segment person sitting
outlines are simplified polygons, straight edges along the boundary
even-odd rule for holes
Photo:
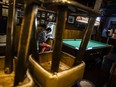
[[[108,28],[104,28],[102,32],[102,37],[108,37],[108,32],[109,34]]]
[[[51,45],[47,44],[46,42],[49,37],[49,34],[47,34],[51,32],[51,28],[46,28],[45,30],[45,25],[39,34],[38,38],[39,48],[39,52],[44,52],[50,50],[52,48]]]

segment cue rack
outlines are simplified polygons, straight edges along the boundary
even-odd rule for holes
[[[51,72],[57,72],[59,67],[60,57],[62,45],[63,33],[65,26],[68,8],[68,6],[71,6],[83,12],[89,16],[89,19],[87,28],[83,38],[80,46],[79,51],[75,59],[74,66],[78,65],[82,61],[83,55],[85,51],[87,45],[90,38],[91,34],[93,30],[94,24],[97,16],[100,15],[98,11],[99,11],[102,1],[103,0],[96,0],[94,7],[94,9],[92,9],[86,6],[81,4],[76,1],[70,0],[26,0],[24,1],[22,0],[24,4],[24,17],[22,22],[21,31],[22,29],[21,33],[18,46],[18,51],[17,58],[18,56],[17,64],[15,72],[15,77],[14,86],[17,86],[19,82],[21,82],[24,80],[27,68],[28,59],[29,53],[29,49],[31,38],[31,34],[33,38],[33,44],[35,45],[33,51],[34,57],[37,57],[37,47],[35,43],[36,43],[36,38],[35,34],[37,29],[37,26],[35,22],[37,20],[36,17],[38,11],[38,7],[41,7],[41,5],[52,5],[57,7],[57,11],[56,28],[56,32],[54,42],[54,48],[52,56],[52,61]],[[16,2],[20,0],[13,0],[12,5],[12,7],[8,9],[12,11],[8,13],[10,17],[10,13],[12,13],[11,15],[11,19],[9,19],[8,24],[9,27],[10,25],[10,29],[8,28],[9,31],[13,31],[13,24],[16,23],[14,18],[16,7]],[[12,52],[13,50],[13,42],[11,38],[12,36],[11,37],[12,32],[9,32],[7,40],[7,44],[10,42],[10,47],[7,46],[7,52]],[[13,56],[13,55],[9,55],[9,57],[14,57]],[[34,38],[35,36],[35,40]],[[9,58],[11,59],[13,58]],[[10,21],[11,20],[13,21]],[[9,39],[9,42],[8,41]]]

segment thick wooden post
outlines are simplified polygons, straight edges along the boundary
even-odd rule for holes
[[[23,81],[25,77],[26,73],[27,66],[28,64],[28,60],[27,62],[28,58],[28,54],[30,42],[32,30],[33,29],[33,25],[35,18],[35,13],[37,13],[38,6],[31,4],[29,6],[28,4],[25,8],[24,18],[22,24],[21,29],[22,27],[21,35],[19,39],[18,50],[18,54],[17,58],[18,57],[16,69],[15,73],[15,77],[14,86],[18,85],[18,83]]]
[[[8,16],[7,29],[7,36],[6,47],[6,51],[5,64],[5,73],[7,73],[7,74],[12,72],[13,70],[13,65],[14,51],[14,45],[13,47],[14,44],[14,40],[13,42],[14,38],[13,39],[14,34],[13,32],[14,32],[15,25],[16,27],[15,22],[15,16],[16,18],[15,14],[15,10],[16,0],[12,1],[13,0],[9,1],[9,7]]]
[[[91,18],[93,17],[89,18],[89,21],[88,26],[85,33],[83,38],[81,42],[81,43],[78,54],[77,53],[75,61],[74,66],[79,64],[82,60],[84,54],[89,40],[91,36],[92,30],[93,29],[96,18],[97,17]]]
[[[61,55],[62,44],[63,32],[64,27],[65,29],[65,25],[67,14],[67,10],[65,6],[58,6],[58,15],[56,23],[56,30],[54,44],[54,48],[52,56],[52,61],[51,72],[58,72],[59,65],[60,61],[60,56],[61,58],[60,54]]]
[[[37,15],[38,11],[36,11],[35,14],[35,20],[33,24],[33,29],[31,37],[32,35],[31,39],[30,46],[30,53],[31,53],[33,58],[37,61],[39,62],[39,59],[37,47],[38,43],[37,45],[38,42],[37,41],[38,32],[37,27],[38,26],[37,23]]]
[[[91,17],[93,16],[91,16],[89,19],[88,24],[88,26],[85,33],[83,38],[81,42],[81,43],[78,54],[76,56],[75,63],[74,61],[74,66],[79,64],[82,60],[84,54],[89,40],[91,36],[93,30],[94,24],[96,20],[96,16]],[[101,5],[102,1],[103,0],[96,0],[96,2],[94,8],[95,11],[98,11]]]

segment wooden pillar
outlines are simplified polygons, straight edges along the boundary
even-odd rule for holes
[[[96,22],[96,18],[94,15],[92,18],[92,15],[89,19],[87,28],[83,38],[81,42],[81,43],[78,54],[76,56],[75,63],[74,61],[74,66],[80,64],[80,62],[81,62],[86,49],[88,43],[92,33],[94,26],[95,20]],[[96,0],[96,2],[94,8],[95,11],[98,11],[101,5],[102,0]]]
[[[60,57],[61,54],[62,45],[63,31],[64,27],[65,29],[65,25],[67,14],[67,10],[65,6],[58,6],[58,13],[57,11],[58,15],[56,23],[56,30],[54,44],[54,48],[52,56],[52,61],[51,72],[58,72],[58,71],[60,60],[61,55]]]
[[[37,26],[38,28],[37,21],[37,15],[38,11],[36,11],[35,16],[35,22],[33,23],[33,27],[32,36],[31,34],[32,38],[31,36],[30,49],[29,50],[32,55],[32,56],[35,60],[39,62],[39,58],[37,48],[38,43],[37,45],[38,42],[37,41],[38,36],[37,38],[38,34]]]
[[[6,47],[6,51],[5,64],[5,73],[9,74],[10,73],[13,71],[13,65],[14,51],[14,47],[13,44],[14,46],[14,42],[13,39],[14,41],[13,35],[14,37],[14,33],[12,32],[14,32],[15,22],[15,2],[17,1],[14,0],[15,1],[10,0],[12,1],[9,1],[9,8],[8,15],[7,28],[7,34]]]
[[[15,77],[14,86],[18,85],[18,83],[23,81],[25,77],[26,73],[27,66],[28,64],[28,60],[27,62],[28,58],[28,54],[30,42],[32,30],[33,28],[33,23],[35,19],[35,12],[37,13],[38,6],[30,4],[31,5],[27,5],[24,9],[25,9],[24,12],[25,12],[24,15],[24,20],[23,18],[21,29],[22,27],[21,31],[22,29],[21,34],[19,40],[18,49],[18,53],[17,57],[18,57],[16,69],[14,70],[16,70],[15,73]]]
[[[88,43],[91,36],[91,35],[94,25],[96,18],[96,17],[93,18],[91,17],[90,16],[88,26],[85,33],[83,38],[81,42],[81,43],[78,54],[77,53],[75,61],[74,66],[80,64],[82,60],[84,54]]]

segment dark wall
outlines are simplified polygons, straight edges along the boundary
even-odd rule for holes
[[[2,17],[0,20],[0,34],[6,34],[7,22],[7,17],[3,16]]]
[[[0,36],[2,34],[6,34],[7,22],[7,17],[3,16],[2,15],[2,11],[3,7],[2,9],[2,4],[0,4]],[[1,1],[3,0],[0,0]]]

